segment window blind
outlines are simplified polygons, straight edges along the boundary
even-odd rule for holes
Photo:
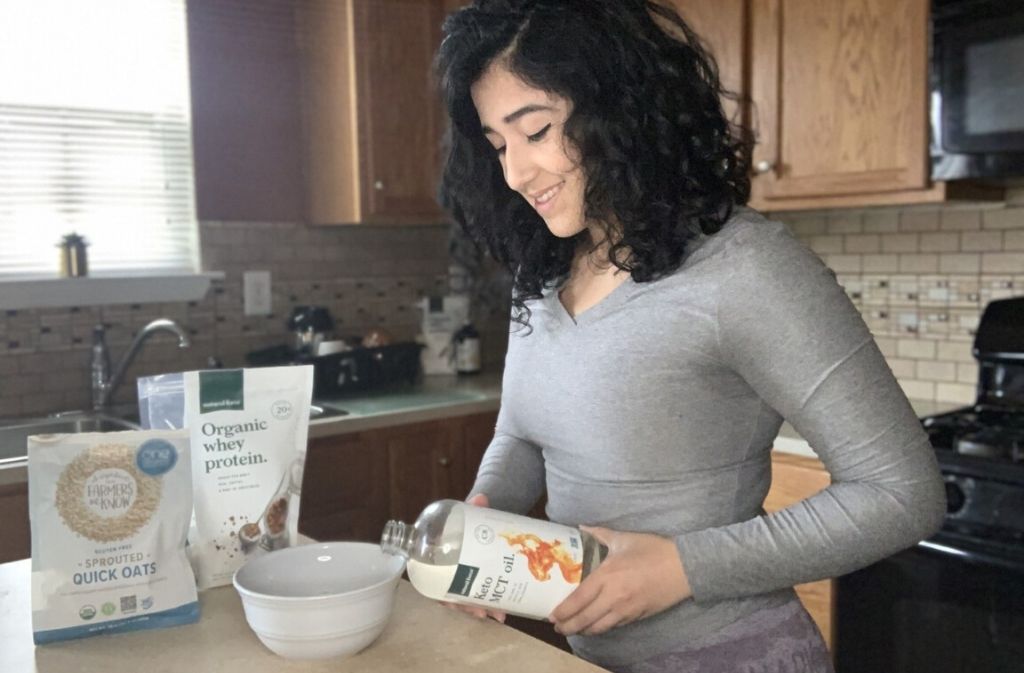
[[[198,236],[194,202],[185,0],[8,0],[0,3],[0,278],[53,277],[59,269],[57,244],[64,235],[74,232],[87,238],[90,275],[129,275],[199,271]]]

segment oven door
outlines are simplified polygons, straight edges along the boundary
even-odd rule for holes
[[[996,548],[944,533],[862,570],[836,580],[835,660],[837,673],[1024,673],[1024,549]]]

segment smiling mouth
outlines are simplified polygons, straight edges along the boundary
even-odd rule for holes
[[[541,193],[532,199],[536,209],[542,209],[551,202],[560,191],[565,182],[555,185]]]

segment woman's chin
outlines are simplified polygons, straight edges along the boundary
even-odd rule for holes
[[[570,224],[559,218],[553,218],[549,220],[545,218],[545,223],[551,234],[559,238],[570,238],[578,234],[586,228],[584,224]]]

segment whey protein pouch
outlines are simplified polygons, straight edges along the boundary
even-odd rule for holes
[[[172,427],[181,422],[191,438],[194,523],[188,536],[189,550],[199,590],[230,584],[233,574],[249,557],[296,544],[298,513],[313,383],[313,366],[288,366],[267,368],[205,370],[139,380],[140,419],[148,427]]]

